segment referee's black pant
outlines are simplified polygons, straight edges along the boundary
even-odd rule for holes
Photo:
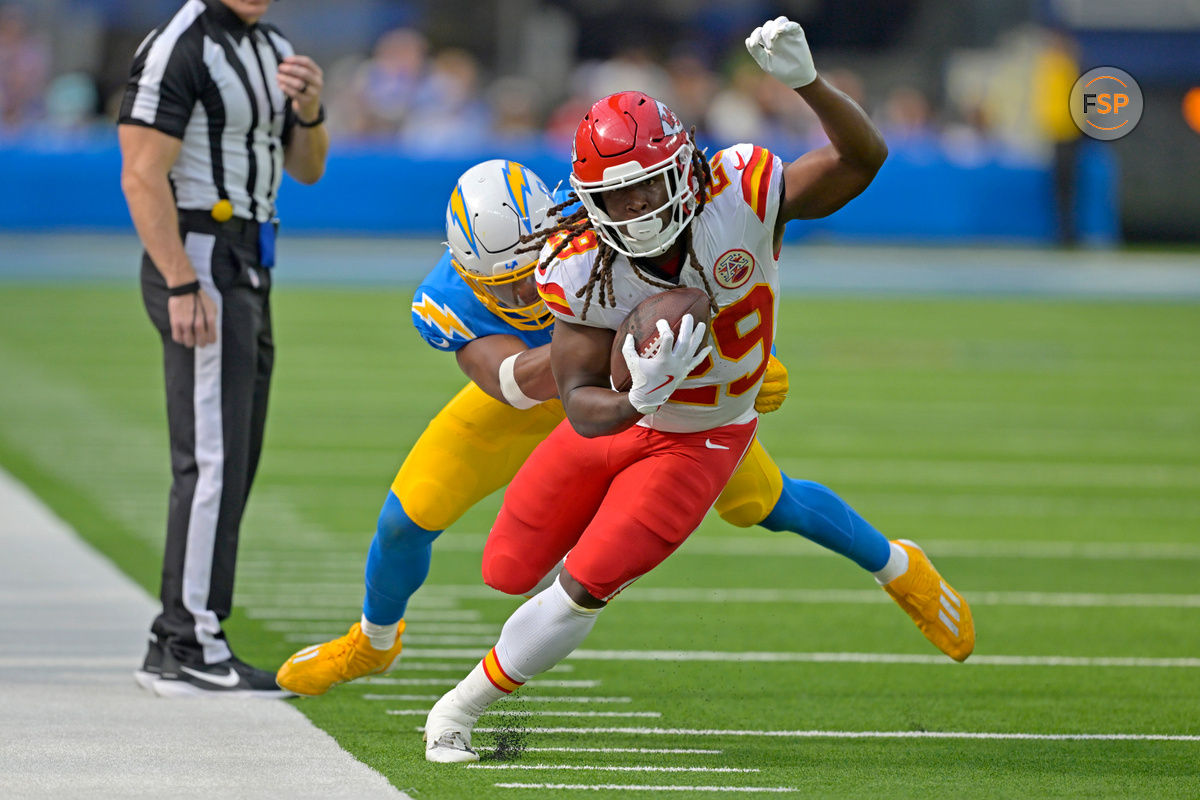
[[[146,253],[142,258],[141,282],[144,305],[162,340],[172,473],[161,589],[162,610],[151,627],[158,641],[183,661],[215,663],[231,657],[221,625],[231,610],[239,527],[261,452],[274,354],[269,298],[271,273],[259,265],[257,223],[237,219],[218,224],[206,212],[180,211],[180,226],[185,248],[202,285],[217,301],[219,322],[217,343],[201,348],[189,348],[172,341],[167,306],[168,296],[165,281]]]

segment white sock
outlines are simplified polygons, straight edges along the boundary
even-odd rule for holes
[[[381,625],[370,622],[363,614],[360,621],[361,629],[370,642],[372,647],[377,650],[390,650],[394,645],[396,640],[399,622],[386,625]]]
[[[552,585],[527,601],[514,612],[504,626],[499,640],[493,649],[457,687],[458,699],[471,713],[481,714],[487,706],[514,690],[531,678],[551,668],[581,644],[594,625],[599,609],[587,609],[575,603],[556,580]]]
[[[561,572],[565,564],[565,556],[544,576],[540,579],[538,583],[524,595],[527,598],[531,598],[549,587],[554,583]]]
[[[909,559],[907,551],[902,547],[894,542],[890,542],[890,556],[883,568],[873,574],[877,582],[882,586],[907,572]]]
[[[516,610],[505,624],[495,650],[502,666],[513,679],[523,682],[551,668],[568,655],[582,643],[594,625],[600,609],[590,609],[579,605],[570,598],[560,581],[555,581],[551,586],[529,600]]]
[[[458,705],[476,719],[483,714],[492,703],[506,696],[510,693],[496,687],[487,676],[485,669],[485,661],[480,661],[472,670],[454,689]]]

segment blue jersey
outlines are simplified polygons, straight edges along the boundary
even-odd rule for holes
[[[503,334],[517,336],[530,348],[550,343],[552,327],[539,330],[520,330],[489,310],[475,295],[473,290],[458,274],[451,263],[451,256],[448,249],[434,268],[416,290],[412,304],[413,323],[421,337],[436,349],[453,352],[475,339],[490,335]]]

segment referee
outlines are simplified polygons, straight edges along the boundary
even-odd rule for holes
[[[273,26],[259,22],[271,0],[188,0],[169,21],[149,34],[136,51],[119,118],[123,191],[144,250],[140,279],[145,308],[162,338],[172,473],[161,589],[162,610],[153,623],[145,662],[135,674],[139,684],[161,696],[288,696],[275,683],[274,672],[253,668],[233,655],[220,624],[230,613],[240,521],[260,456],[274,354],[269,298],[275,254],[275,199],[284,168],[301,183],[312,184],[323,174],[328,146],[321,95],[324,74],[312,59],[295,54],[291,43]]]

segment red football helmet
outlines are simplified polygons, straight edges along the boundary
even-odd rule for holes
[[[626,91],[610,95],[596,102],[585,116],[577,129],[573,145],[571,185],[580,198],[599,236],[605,243],[627,256],[640,257],[659,255],[668,249],[695,215],[699,179],[694,173],[692,161],[694,148],[678,117],[664,104],[641,92]],[[616,188],[664,176],[669,198],[664,205],[634,219],[616,222],[606,212],[599,195]],[[671,216],[665,225],[661,215],[667,209]]]

